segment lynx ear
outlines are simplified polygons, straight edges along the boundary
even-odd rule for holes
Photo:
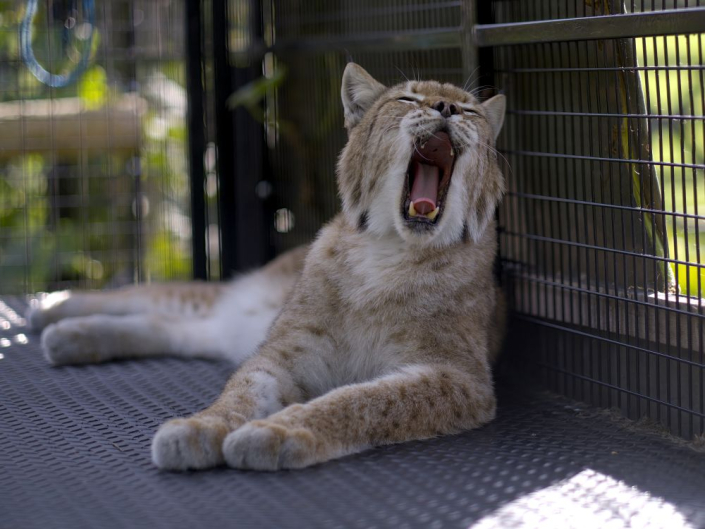
[[[504,121],[506,106],[506,99],[504,95],[499,94],[482,103],[485,115],[492,128],[495,141],[500,132]]]
[[[349,131],[360,121],[365,113],[386,88],[386,87],[377,81],[367,72],[363,68],[352,62],[347,65],[342,77],[341,96],[344,109],[345,126]]]

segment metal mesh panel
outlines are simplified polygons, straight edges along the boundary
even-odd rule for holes
[[[436,79],[462,85],[467,79],[459,33],[462,22],[462,2],[393,1],[341,1],[328,2],[273,2],[265,11],[268,43],[275,49],[276,58],[270,54],[265,59],[266,73],[284,67],[286,71],[285,83],[269,98],[268,110],[275,126],[269,127],[268,140],[274,171],[272,183],[275,197],[272,241],[277,252],[310,241],[322,224],[336,213],[339,203],[336,192],[335,165],[339,153],[346,141],[340,101],[340,81],[345,64],[350,60],[356,61],[382,82],[391,85],[413,78]]]
[[[600,16],[628,12],[655,12],[680,8],[699,7],[701,0],[627,0],[623,2],[616,2],[612,0],[537,0],[533,1],[517,0],[497,0],[493,4],[497,22],[510,23],[561,19]]]
[[[24,15],[27,1],[0,1],[0,227],[0,293],[18,293],[78,286],[92,288],[142,280],[184,277],[190,274],[190,231],[185,137],[186,94],[184,89],[183,2],[109,0],[96,2],[95,28],[89,68],[77,83],[64,88],[49,88],[33,77],[21,60],[18,25]],[[41,64],[51,72],[62,72],[76,64],[90,28],[79,2],[41,2],[34,23],[33,51]]]
[[[509,191],[500,212],[501,228],[500,246],[505,276],[518,322],[514,332],[522,328],[530,338],[521,357],[554,389],[595,404],[618,408],[631,417],[651,416],[685,437],[702,434],[704,426],[702,281],[705,264],[701,250],[705,217],[698,210],[705,184],[703,134],[703,35],[679,35],[620,39],[538,43],[499,47],[494,50],[495,82],[508,92],[509,110],[500,147],[506,159]],[[580,2],[572,13],[534,2],[495,2],[495,22],[618,13],[617,2],[597,4],[585,10]],[[623,11],[653,11],[675,6],[648,2],[626,2]],[[698,2],[681,3],[681,7],[697,7]]]
[[[385,2],[378,0],[366,0],[362,1],[346,0],[304,2],[297,0],[276,1],[276,25],[278,38],[302,38],[306,39],[316,36],[325,36],[337,38],[364,33],[422,31],[453,28],[459,26],[461,1],[398,0]]]

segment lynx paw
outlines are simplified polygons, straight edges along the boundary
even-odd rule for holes
[[[36,332],[40,332],[48,326],[67,316],[65,308],[70,303],[71,291],[61,291],[49,294],[45,298],[32,301],[34,305],[27,310],[25,317],[29,330]]]
[[[197,418],[193,417],[186,419],[176,419],[168,421],[161,426],[155,435],[152,442],[152,462],[161,469],[183,471],[190,469],[204,469],[214,467],[223,464],[222,443],[229,430],[225,423],[214,418]]]
[[[42,331],[49,323],[49,319],[45,310],[40,305],[35,307],[30,307],[25,314],[25,320],[30,331],[37,332]]]
[[[69,319],[48,326],[42,333],[41,342],[45,357],[52,365],[60,365],[90,363],[100,362],[106,359],[103,349],[107,344],[92,332],[90,325],[82,321]]]
[[[226,437],[222,447],[224,459],[230,467],[242,469],[263,470],[271,471],[290,468],[301,468],[319,462],[316,457],[317,449],[317,443],[313,433],[308,429],[286,427],[267,420],[257,420],[246,424]]]

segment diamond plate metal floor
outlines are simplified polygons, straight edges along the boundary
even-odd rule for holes
[[[150,439],[159,424],[166,419],[191,413],[210,403],[223,386],[231,370],[227,364],[182,360],[127,361],[95,366],[50,368],[40,354],[37,336],[26,334],[21,325],[23,303],[13,298],[0,305],[0,363],[0,525],[1,529],[147,527],[151,528],[264,527],[389,528],[544,527],[633,527],[640,519],[656,527],[705,527],[705,456],[650,432],[639,430],[569,400],[499,381],[499,416],[490,426],[460,435],[381,448],[305,470],[266,474],[225,469],[181,474],[159,472],[150,462]],[[584,525],[591,516],[606,523]]]

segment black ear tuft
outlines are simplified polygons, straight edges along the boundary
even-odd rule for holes
[[[360,232],[364,232],[367,228],[368,220],[368,213],[367,211],[363,211],[360,215],[358,222],[358,229]]]

